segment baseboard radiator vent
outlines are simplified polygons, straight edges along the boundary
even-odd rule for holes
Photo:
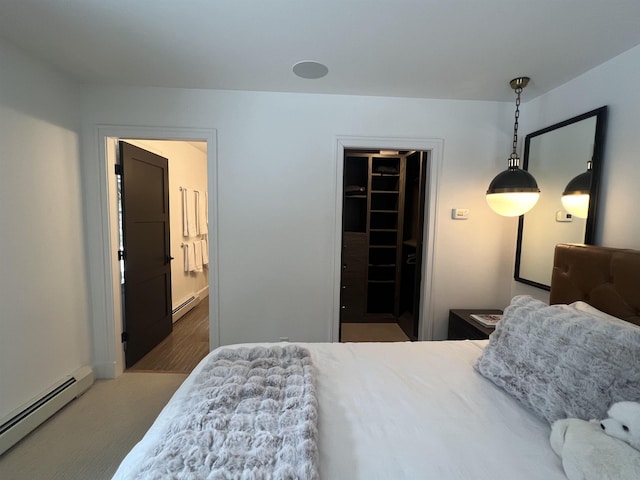
[[[0,425],[0,455],[10,448],[72,400],[81,395],[93,384],[94,378],[92,368],[83,366],[70,376],[63,379],[55,384],[43,394],[7,416]]]
[[[192,295],[172,310],[172,322],[174,323],[188,312],[197,305],[199,297],[198,295]]]

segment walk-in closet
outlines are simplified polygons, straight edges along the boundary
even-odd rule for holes
[[[410,340],[418,337],[418,311],[420,296],[423,219],[427,157],[425,152],[415,151],[345,150],[344,161],[342,255],[340,318],[341,324],[386,322],[398,324]]]

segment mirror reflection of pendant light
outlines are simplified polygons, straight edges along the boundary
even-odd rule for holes
[[[519,168],[519,157],[516,152],[517,148],[517,136],[520,100],[520,94],[529,81],[529,77],[519,77],[511,80],[510,84],[517,94],[515,116],[512,152],[508,160],[508,169],[500,173],[492,180],[486,193],[486,198],[489,205],[496,213],[505,216],[519,216],[530,210],[537,202],[540,192],[535,178],[528,172]]]
[[[587,165],[587,171],[573,178],[567,185],[562,195],[562,204],[567,211],[578,218],[587,218],[588,215],[592,176],[592,163],[590,160]]]

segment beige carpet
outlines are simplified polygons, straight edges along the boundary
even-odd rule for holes
[[[114,380],[99,380],[83,395],[73,401],[0,457],[0,480],[93,480],[110,479],[127,452],[140,440],[155,418],[185,378],[187,374],[159,373],[136,373],[126,373]]]
[[[396,323],[343,323],[341,326],[341,342],[389,342],[408,341],[410,340]]]

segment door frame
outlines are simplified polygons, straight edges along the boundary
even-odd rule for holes
[[[341,274],[342,228],[344,153],[346,149],[420,150],[427,153],[425,189],[427,189],[423,214],[424,222],[423,227],[422,268],[421,290],[420,295],[418,340],[431,340],[433,336],[434,305],[433,298],[433,284],[436,254],[436,231],[439,189],[444,143],[443,139],[425,138],[378,137],[337,136],[336,141],[335,225],[334,230],[333,296],[332,320],[329,335],[333,342],[339,342],[340,326],[340,292]]]
[[[211,129],[170,127],[107,125],[97,125],[95,131],[98,150],[98,172],[100,176],[100,187],[99,191],[101,235],[100,242],[102,275],[98,274],[92,291],[94,307],[93,323],[94,360],[96,360],[96,374],[98,378],[115,378],[124,372],[124,352],[121,339],[123,321],[120,285],[120,269],[117,257],[118,243],[117,196],[115,176],[116,142],[121,139],[192,141],[205,141],[207,145],[207,174],[209,223],[212,227],[209,236],[209,294],[211,298],[209,313],[209,344],[211,350],[219,346],[219,270],[218,201],[217,130]]]

